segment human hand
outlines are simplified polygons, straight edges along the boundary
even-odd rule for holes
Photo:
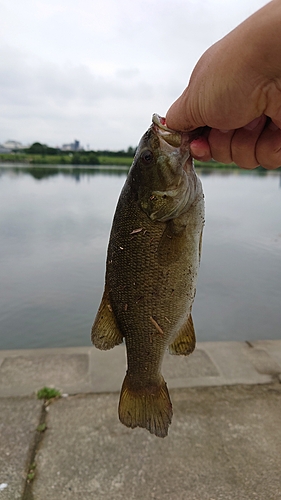
[[[227,130],[221,130],[214,128],[206,130],[205,134],[196,139],[191,142],[190,147],[191,153],[194,158],[203,161],[207,161],[212,158],[219,162],[227,164],[234,162],[239,166],[246,169],[252,169],[260,165],[267,169],[273,169],[278,168],[281,164],[281,131],[272,121],[267,119],[264,114],[243,127],[237,129]]]
[[[205,52],[194,69],[188,87],[168,111],[166,119],[168,127],[178,130],[193,130],[199,127],[205,127],[203,134],[191,143],[191,152],[194,158],[205,161],[212,158],[223,163],[233,162],[244,168],[254,168],[260,164],[266,168],[273,169],[281,166],[281,62],[277,40],[281,38],[280,28],[281,18],[281,0],[274,0],[243,23],[228,35]]]

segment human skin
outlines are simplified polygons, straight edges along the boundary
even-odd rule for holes
[[[268,169],[274,169],[281,166],[281,0],[273,0],[251,16],[222,39],[208,49],[199,60],[192,73],[188,86],[167,112],[166,121],[168,127],[175,130],[190,131],[200,127],[205,127],[200,137],[191,143],[191,152],[194,158],[206,161],[212,158],[223,163],[235,162],[239,167],[250,169],[260,165]]]

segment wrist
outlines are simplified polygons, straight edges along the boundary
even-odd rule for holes
[[[228,35],[234,34],[240,40],[240,45],[241,55],[248,67],[258,75],[262,80],[281,79],[281,58],[280,54],[281,36],[281,0],[273,0],[267,4],[247,19]]]

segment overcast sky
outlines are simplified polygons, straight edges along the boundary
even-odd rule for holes
[[[205,50],[259,8],[266,4],[268,0],[0,0],[0,144],[9,139],[18,140],[25,144],[37,141],[56,146],[78,139],[85,148],[98,149],[125,149],[129,146],[136,146],[141,136],[149,126],[153,112],[164,115],[171,104],[183,90],[198,59]]]

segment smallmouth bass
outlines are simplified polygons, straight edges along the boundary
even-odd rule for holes
[[[172,131],[166,127],[165,119],[155,114],[150,127],[141,139],[117,205],[108,246],[105,283],[103,297],[92,328],[91,340],[97,348],[104,350],[112,348],[125,340],[127,353],[127,371],[121,390],[119,405],[119,418],[122,423],[130,428],[142,427],[159,437],[166,437],[172,417],[172,407],[167,386],[161,373],[162,360],[166,349],[172,354],[187,355],[193,351],[196,343],[191,311],[196,289],[196,281],[199,268],[204,220],[204,197],[201,183],[195,172],[189,150],[189,134]]]

